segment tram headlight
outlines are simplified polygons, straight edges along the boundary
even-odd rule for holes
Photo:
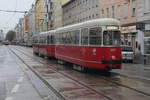
[[[113,60],[116,60],[117,58],[117,57],[113,55],[114,56],[111,56],[112,61]]]

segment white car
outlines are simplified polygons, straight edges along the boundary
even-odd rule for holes
[[[124,45],[123,47],[122,45],[122,57],[123,61],[130,61],[132,64],[134,59],[134,54],[132,46],[128,46]]]

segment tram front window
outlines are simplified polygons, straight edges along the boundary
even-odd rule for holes
[[[103,44],[106,45],[120,45],[121,43],[121,35],[120,31],[104,31],[103,36]]]

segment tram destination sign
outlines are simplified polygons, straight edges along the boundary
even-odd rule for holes
[[[118,30],[120,28],[117,26],[106,26],[106,29],[109,30]]]

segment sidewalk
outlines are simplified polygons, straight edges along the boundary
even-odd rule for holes
[[[134,63],[137,64],[141,64],[150,65],[150,56],[147,56],[145,61],[145,57],[143,55],[139,54],[138,54],[136,55],[135,56]]]

